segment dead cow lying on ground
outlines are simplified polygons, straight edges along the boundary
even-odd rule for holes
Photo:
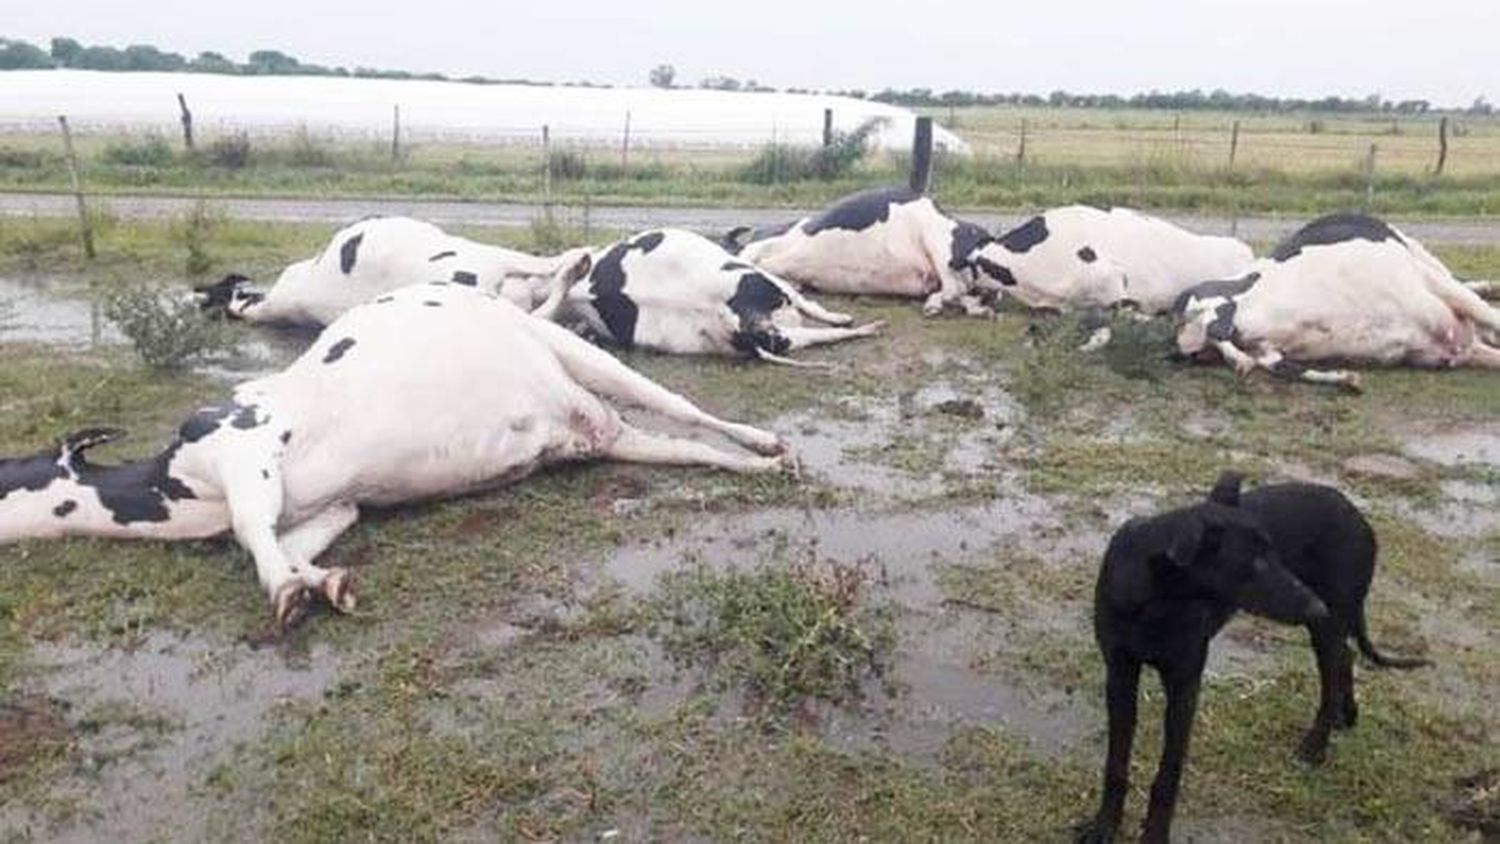
[[[565,295],[557,290],[535,314],[582,327],[621,348],[641,348],[672,354],[745,355],[787,364],[786,353],[800,348],[868,336],[880,330],[880,322],[851,328],[852,317],[825,309],[776,276],[735,258],[713,241],[685,230],[665,229],[645,232],[595,252],[588,273],[572,284],[562,275],[556,283],[567,287]]]
[[[500,294],[528,310],[538,305],[548,289],[547,277],[582,271],[577,262],[587,253],[578,249],[553,257],[540,257],[451,235],[431,223],[404,217],[373,217],[338,230],[320,255],[288,265],[268,292],[255,290],[248,278],[236,274],[196,290],[205,309],[221,309],[228,316],[253,322],[311,326],[325,326],[354,306],[413,282],[442,280]]]
[[[409,286],[354,308],[330,325],[308,351],[282,372],[237,386],[230,401],[192,414],[168,449],[147,460],[108,467],[88,462],[85,451],[120,434],[103,428],[69,436],[58,448],[19,460],[0,460],[0,543],[31,537],[90,536],[189,540],[229,532],[254,556],[257,572],[282,625],[297,619],[310,593],[320,593],[342,611],[354,605],[348,573],[315,565],[316,557],[357,520],[359,505],[384,505],[459,494],[514,481],[550,463],[597,458],[667,464],[699,464],[746,472],[775,471],[785,466],[784,445],[774,434],[713,417],[557,325],[530,316],[509,302],[466,286],[442,282]],[[714,430],[766,457],[733,454],[696,442],[653,434],[626,424],[601,395],[634,404],[676,420]]]
[[[1242,610],[1285,623],[1305,625],[1311,634],[1321,682],[1321,705],[1297,753],[1312,765],[1324,761],[1331,730],[1354,727],[1357,717],[1349,637],[1374,665],[1407,669],[1427,664],[1424,660],[1390,658],[1377,651],[1367,633],[1364,605],[1374,573],[1377,545],[1373,531],[1358,510],[1337,489],[1309,484],[1269,485],[1242,495],[1240,477],[1226,472],[1204,503],[1127,523],[1112,537],[1099,574],[1095,596],[1095,633],[1107,673],[1108,749],[1100,808],[1093,820],[1080,830],[1080,841],[1110,841],[1120,824],[1128,785],[1129,762],[1136,724],[1139,674],[1144,664],[1158,670],[1166,695],[1161,763],[1152,786],[1142,841],[1167,842],[1210,641],[1235,613]]]
[[[1326,361],[1441,367],[1474,366],[1500,369],[1500,348],[1491,345],[1500,334],[1500,313],[1454,276],[1420,244],[1378,219],[1358,214],[1336,214],[1317,219],[1295,233],[1241,278],[1198,285],[1182,294],[1174,309],[1179,318],[1178,351],[1189,356],[1219,355],[1243,375],[1259,367],[1279,376],[1359,388],[1358,374],[1343,370],[1313,370],[1305,364]]]
[[[1235,238],[1195,234],[1163,220],[1125,208],[1102,209],[1077,205],[1048,210],[981,246],[973,260],[981,270],[1004,285],[1007,293],[1029,307],[1060,310],[1133,304],[1147,315],[1168,312],[1181,292],[1207,278],[1226,278],[1242,273],[1255,259],[1251,248]]]
[[[973,260],[976,248],[993,239],[983,227],[951,218],[931,198],[904,188],[877,188],[845,197],[820,214],[787,226],[755,231],[740,227],[725,236],[723,243],[745,261],[782,278],[823,292],[924,298],[924,313],[938,314],[947,306],[958,306],[974,316],[991,313],[982,300],[997,296],[1001,284],[978,272]]]

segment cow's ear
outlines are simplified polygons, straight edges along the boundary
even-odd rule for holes
[[[723,242],[726,246],[736,250],[744,246],[743,239],[749,236],[752,232],[751,226],[736,226],[724,234],[723,238]]]
[[[1243,476],[1237,472],[1231,471],[1225,471],[1221,475],[1207,497],[1210,501],[1230,507],[1237,507],[1240,502]]]

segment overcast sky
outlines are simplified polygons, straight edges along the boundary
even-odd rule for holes
[[[940,2],[740,0],[562,0],[518,3],[453,0],[410,2],[274,0],[222,3],[200,0],[0,0],[0,34],[45,45],[54,34],[115,46],[145,42],[189,55],[213,49],[241,61],[251,49],[274,48],[320,64],[644,85],[648,68],[661,62],[676,66],[680,85],[718,73],[780,87],[847,88],[918,87],[988,91],[1124,93],[1197,88],[1291,96],[1380,94],[1392,99],[1421,98],[1447,105],[1467,105],[1480,95],[1500,104],[1500,0],[1183,0],[1049,0],[1021,3],[944,0]]]

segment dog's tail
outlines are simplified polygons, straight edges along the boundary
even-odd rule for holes
[[[1362,609],[1357,615],[1354,633],[1357,644],[1362,654],[1374,665],[1382,668],[1411,669],[1433,665],[1431,660],[1413,657],[1395,657],[1383,654],[1376,649],[1368,634],[1364,613]]]

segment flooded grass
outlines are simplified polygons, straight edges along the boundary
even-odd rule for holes
[[[492,494],[368,515],[328,553],[361,575],[360,610],[345,618],[321,613],[285,639],[267,638],[269,612],[247,556],[231,543],[24,542],[0,550],[0,839],[47,840],[259,839],[264,840],[1056,840],[1093,809],[1103,745],[1102,675],[1089,624],[1094,575],[1110,531],[1124,519],[1200,496],[1221,469],[1235,467],[1259,481],[1305,477],[1344,485],[1373,519],[1382,554],[1368,608],[1374,639],[1392,652],[1429,655],[1438,665],[1416,672],[1357,670],[1362,722],[1336,738],[1328,765],[1310,771],[1291,756],[1315,709],[1316,675],[1303,631],[1240,618],[1214,643],[1178,830],[1194,840],[1455,839],[1492,822],[1500,656],[1499,383],[1487,372],[1371,371],[1362,397],[1171,363],[1081,355],[1044,319],[1009,311],[996,321],[919,318],[914,305],[859,299],[833,304],[891,327],[883,337],[812,353],[830,372],[631,354],[631,364],[721,414],[758,421],[780,432],[804,456],[801,480],[608,465],[564,467]],[[161,444],[187,410],[224,392],[224,371],[150,374],[109,338],[94,346],[77,292],[125,267],[185,283],[183,243],[146,225],[117,223],[98,268],[66,281],[0,285],[17,333],[0,335],[0,454],[34,453],[66,431],[107,422],[134,431],[100,460],[142,456]],[[322,243],[331,227],[246,226],[223,220],[198,245],[222,261],[254,257],[262,270]],[[1148,678],[1128,822],[1137,821],[1159,738],[1161,695]],[[287,357],[308,339],[235,329]],[[1500,252],[1468,252],[1467,265],[1500,277]]]

